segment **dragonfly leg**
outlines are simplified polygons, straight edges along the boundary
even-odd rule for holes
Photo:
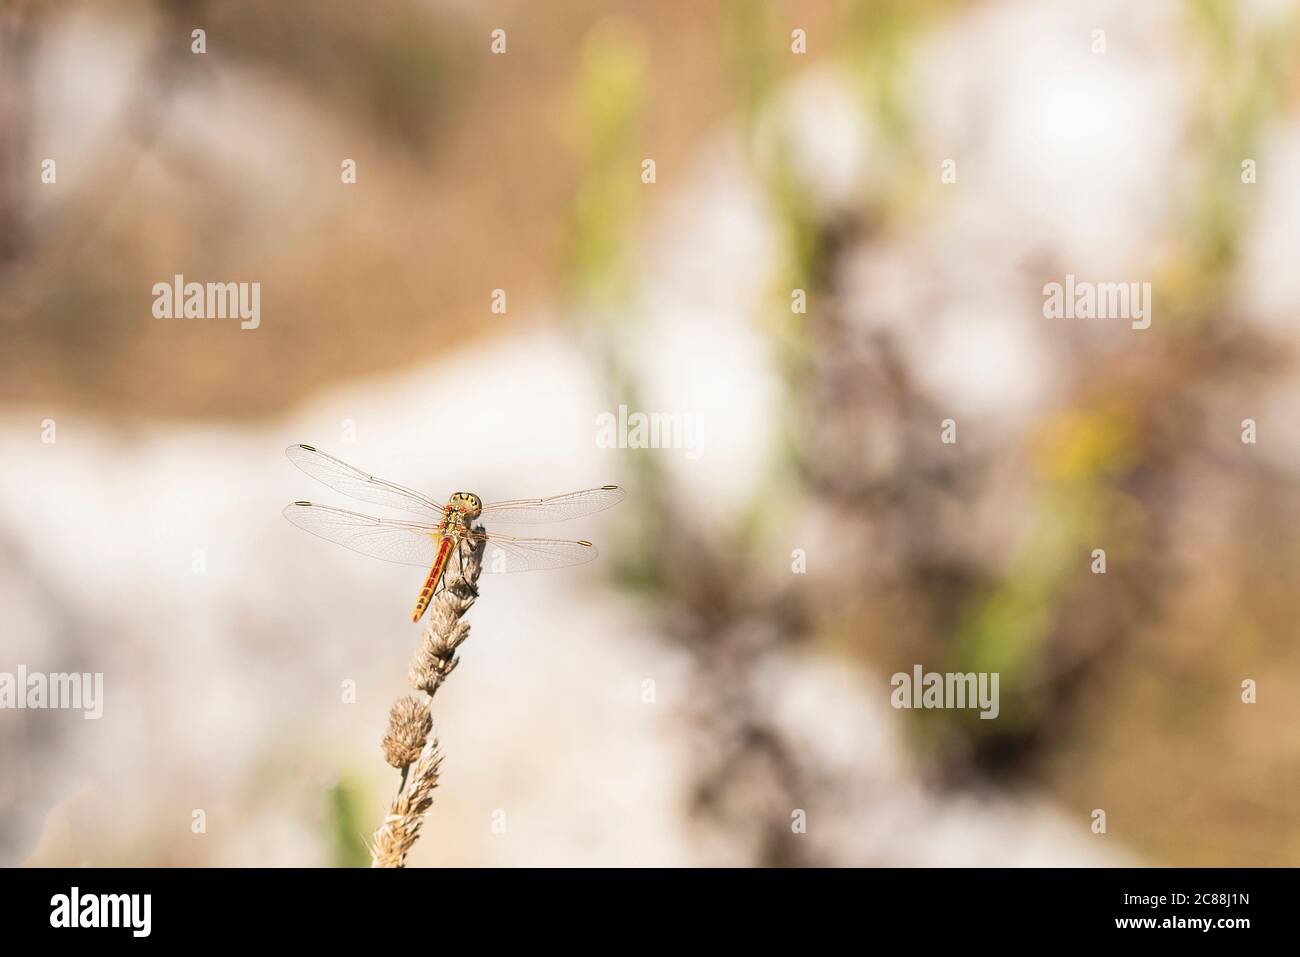
[[[477,587],[465,578],[465,553],[467,549],[472,552],[475,546],[463,538],[458,543],[456,550],[456,574],[453,584],[453,591],[459,597],[472,599],[477,597],[478,593]]]

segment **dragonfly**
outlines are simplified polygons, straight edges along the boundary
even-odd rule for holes
[[[371,557],[402,564],[424,566],[430,569],[413,610],[412,621],[418,623],[440,587],[452,556],[484,547],[483,572],[509,572],[565,567],[593,561],[598,553],[593,543],[583,540],[520,538],[486,530],[475,522],[530,525],[563,521],[592,514],[614,506],[626,496],[622,488],[611,485],[546,498],[509,500],[485,505],[476,493],[455,492],[444,505],[424,494],[371,475],[307,444],[287,447],[286,456],[302,471],[338,492],[358,500],[393,508],[418,516],[421,520],[382,518],[307,501],[295,501],[282,512],[290,522],[315,535]]]

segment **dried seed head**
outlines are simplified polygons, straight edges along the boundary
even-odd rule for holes
[[[372,867],[404,867],[406,857],[419,835],[423,820],[432,805],[433,791],[437,787],[441,757],[435,740],[414,765],[408,786],[400,792],[390,805],[389,813],[375,834],[371,847]]]
[[[456,649],[469,636],[469,624],[450,616],[444,617],[445,607],[436,603],[431,618],[422,635],[421,642],[407,673],[413,687],[432,696],[445,678],[453,671],[457,664]]]
[[[422,752],[432,728],[432,720],[427,701],[422,701],[412,696],[405,696],[397,701],[390,710],[388,730],[383,739],[383,748],[387,762],[395,768],[402,769],[414,763]]]
[[[407,696],[396,703],[390,713],[389,729],[382,744],[388,763],[402,771],[402,783],[370,847],[373,867],[402,867],[419,834],[424,817],[432,804],[432,794],[437,785],[441,756],[431,735],[432,725],[430,709],[434,692],[457,665],[456,650],[469,636],[469,624],[461,620],[477,598],[476,582],[481,572],[486,540],[480,538],[473,549],[462,548],[458,556],[457,573],[430,603],[428,623],[422,635],[422,641],[408,672],[413,686],[428,696],[419,699]]]

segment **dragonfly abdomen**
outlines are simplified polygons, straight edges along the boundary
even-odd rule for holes
[[[412,622],[418,622],[427,608],[448,561],[453,543],[453,538],[449,535],[445,535],[440,543],[435,561],[418,597],[413,613]]]

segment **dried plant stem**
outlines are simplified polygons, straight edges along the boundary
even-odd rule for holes
[[[388,729],[381,744],[388,763],[402,772],[398,791],[383,822],[375,832],[371,847],[372,867],[402,867],[421,830],[423,820],[431,806],[442,757],[432,730],[432,696],[458,663],[457,648],[469,637],[469,624],[462,620],[477,598],[477,581],[481,572],[484,543],[482,539],[473,552],[463,547],[453,569],[446,571],[447,586],[431,601],[421,642],[407,674],[417,694],[401,697],[390,710]]]

